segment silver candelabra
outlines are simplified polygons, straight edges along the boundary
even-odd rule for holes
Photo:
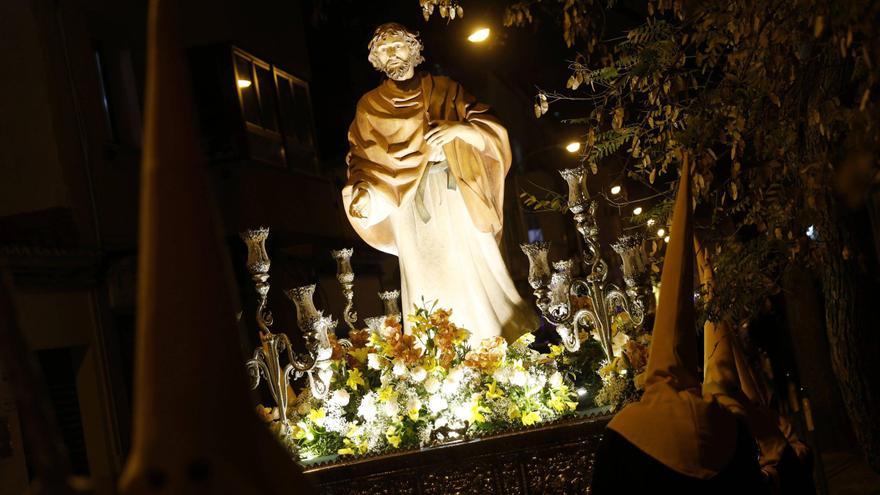
[[[332,376],[330,365],[333,351],[329,336],[335,333],[337,322],[330,316],[326,316],[314,306],[315,283],[283,291],[295,305],[297,317],[296,321],[305,341],[307,354],[295,352],[286,334],[272,332],[273,316],[266,304],[270,287],[268,280],[271,263],[265,248],[265,242],[269,233],[269,228],[258,228],[239,233],[248,250],[247,268],[254,283],[257,297],[256,321],[260,334],[260,346],[256,348],[251,359],[245,363],[251,378],[251,389],[256,389],[262,381],[266,382],[271,395],[279,410],[280,420],[284,428],[290,428],[286,413],[289,400],[290,383],[304,376],[307,377],[312,395],[319,398],[327,397]],[[354,249],[349,248],[330,252],[337,263],[337,278],[346,301],[343,318],[350,329],[354,329],[358,319],[354,304],[354,275],[350,261]],[[399,291],[386,291],[379,294],[384,305],[386,317],[367,318],[371,328],[383,322],[387,316],[400,318],[397,300],[400,295]],[[350,347],[350,341],[339,338],[338,343],[344,348]]]
[[[572,212],[577,230],[583,238],[586,247],[580,259],[561,260],[552,264],[552,271],[548,260],[549,242],[536,242],[520,245],[530,262],[529,282],[534,291],[537,306],[543,317],[555,327],[566,349],[573,352],[580,348],[579,333],[583,330],[591,330],[597,333],[607,359],[613,358],[612,338],[612,318],[624,311],[636,326],[641,326],[647,314],[654,310],[647,267],[647,258],[641,237],[631,236],[620,238],[613,248],[621,257],[627,290],[623,291],[608,280],[608,265],[602,258],[598,240],[598,229],[595,215],[597,203],[589,197],[586,181],[587,171],[583,166],[560,171],[568,186],[568,208]],[[575,299],[586,299],[586,304],[575,308]],[[580,267],[584,270],[584,276],[577,276]]]

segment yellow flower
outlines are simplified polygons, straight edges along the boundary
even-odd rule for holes
[[[540,416],[537,412],[533,411],[526,412],[526,414],[522,416],[521,420],[523,425],[528,426],[533,425],[541,420]]]
[[[407,414],[412,421],[417,421],[419,417],[419,409],[414,408],[409,410],[408,410]]]
[[[308,416],[311,422],[317,424],[326,417],[326,413],[323,407],[316,410],[315,409],[309,410]]]
[[[560,396],[554,395],[548,402],[549,406],[558,412],[562,412],[566,409],[566,405]]]
[[[471,416],[473,421],[477,423],[482,423],[486,421],[484,413],[488,413],[491,411],[480,404],[479,400],[475,400],[471,407]]]
[[[292,430],[293,438],[300,440],[304,439],[306,436],[306,432],[304,428],[305,424],[299,423],[292,426]]]
[[[340,455],[353,455],[354,453],[353,449],[346,447],[347,448],[343,448],[339,449],[337,453]]]
[[[370,350],[365,347],[355,349],[348,350],[348,354],[355,358],[359,363],[365,363],[367,359],[367,355]]]
[[[561,355],[564,351],[564,347],[560,345],[552,345],[552,344],[549,346],[550,350],[549,356],[552,358],[555,358]]]
[[[397,399],[398,395],[391,387],[386,385],[380,388],[378,392],[378,398],[380,402],[384,402],[393,401]]]
[[[396,435],[387,436],[388,443],[389,442],[394,448],[398,448],[401,441],[401,440],[400,436]]]
[[[511,404],[508,408],[507,413],[509,419],[511,420],[515,420],[521,417],[521,413],[519,409],[515,404]]]
[[[494,379],[487,387],[486,397],[490,399],[494,399],[503,397],[504,395],[503,391],[497,389],[497,384]]]
[[[532,344],[535,340],[534,334],[530,333],[526,333],[521,336],[515,341],[515,345],[520,345],[524,347]]]
[[[356,369],[352,369],[349,373],[348,378],[346,382],[347,386],[353,390],[357,390],[357,386],[360,385],[366,389],[367,387],[365,382],[361,374],[360,370]]]

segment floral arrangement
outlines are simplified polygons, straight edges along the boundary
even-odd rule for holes
[[[385,452],[394,449],[415,448],[468,437],[484,435],[518,426],[530,426],[573,414],[577,406],[577,395],[573,383],[574,374],[556,366],[563,352],[562,346],[550,346],[550,352],[544,355],[530,348],[535,336],[527,333],[510,345],[501,337],[484,340],[473,347],[469,342],[470,332],[452,323],[450,310],[418,308],[409,316],[410,332],[405,334],[397,318],[387,318],[379,331],[350,331],[350,346],[342,346],[331,336],[333,347],[331,388],[326,399],[317,399],[306,389],[290,406],[288,414],[292,427],[287,431],[275,428],[286,445],[302,460],[331,455],[359,455]]]
[[[595,404],[599,406],[610,406],[612,410],[618,410],[628,403],[637,400],[641,393],[644,377],[643,373],[647,365],[648,354],[651,338],[651,334],[642,331],[633,324],[627,313],[619,312],[612,319],[612,346],[614,357],[610,359],[603,359],[597,372],[602,382],[601,388],[594,397]]]

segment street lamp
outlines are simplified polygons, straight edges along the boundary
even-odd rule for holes
[[[468,37],[467,40],[472,43],[481,43],[485,41],[489,38],[491,32],[489,28],[479,28],[471,33]]]

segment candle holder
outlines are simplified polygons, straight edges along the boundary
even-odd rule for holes
[[[265,241],[268,237],[269,229],[264,227],[256,228],[239,233],[240,238],[246,243],[248,253],[246,266],[254,283],[258,298],[258,304],[255,317],[258,326],[262,335],[268,332],[273,323],[273,318],[271,312],[267,307],[267,297],[271,286],[268,282],[271,263],[265,248]]]
[[[314,292],[316,288],[316,283],[287,290],[283,292],[295,305],[297,317],[297,325],[304,336],[310,332],[314,324],[321,315],[321,314],[316,308],[313,301]]]
[[[531,287],[536,298],[536,304],[543,313],[545,313],[549,302],[547,285],[551,282],[551,275],[548,258],[550,243],[545,241],[532,242],[534,243],[521,244],[521,249],[528,258],[529,262],[529,271],[528,280]]]
[[[354,308],[353,300],[354,294],[354,275],[350,261],[353,252],[353,248],[344,249],[331,251],[331,255],[337,261],[337,280],[341,286],[346,303],[343,315],[344,320],[350,329],[354,329],[358,318],[357,313]]]
[[[328,334],[335,326],[333,320],[322,316],[313,305],[312,298],[315,289],[314,285],[302,287],[285,292],[297,306],[297,320],[306,344],[307,354],[297,354],[285,333],[272,333],[273,317],[267,306],[267,300],[270,287],[268,273],[271,263],[264,246],[269,233],[268,227],[244,231],[239,235],[248,248],[247,267],[254,285],[258,301],[256,313],[256,321],[259,328],[261,345],[255,349],[252,358],[244,363],[251,379],[251,388],[256,389],[264,379],[279,411],[279,420],[284,431],[289,432],[291,428],[287,417],[290,383],[303,376],[307,376],[313,394],[318,397],[325,397],[329,388],[329,381],[332,374],[329,369],[329,360],[332,353]]]
[[[643,321],[645,314],[654,313],[655,305],[649,272],[650,261],[644,247],[644,239],[640,234],[620,237],[612,246],[616,253],[621,257],[623,274],[626,287],[626,292],[632,303],[631,312]]]
[[[522,249],[528,257],[530,266],[529,282],[535,291],[536,305],[545,319],[555,327],[566,349],[573,352],[580,348],[580,331],[593,332],[597,335],[607,359],[613,359],[613,348],[612,319],[621,312],[626,313],[636,326],[641,326],[648,311],[654,308],[646,303],[645,292],[650,293],[641,282],[636,283],[642,276],[646,277],[645,266],[634,247],[630,246],[632,240],[625,241],[627,255],[633,257],[629,261],[629,269],[624,262],[625,277],[633,280],[633,284],[627,283],[627,292],[607,281],[608,266],[602,257],[598,239],[598,229],[595,215],[598,204],[589,197],[586,179],[586,170],[582,165],[574,168],[559,171],[569,188],[568,206],[573,215],[577,231],[581,234],[585,247],[580,259],[560,261],[553,264],[555,271],[551,274],[547,260],[548,244],[544,242],[521,245]],[[589,303],[583,307],[573,309],[572,301],[574,297],[587,299]],[[579,264],[585,269],[585,276],[574,276]]]
[[[382,291],[378,294],[384,305],[384,313],[386,317],[393,317],[398,319],[398,322],[402,322],[402,315],[398,304],[398,300],[400,296],[400,291],[398,290]]]

